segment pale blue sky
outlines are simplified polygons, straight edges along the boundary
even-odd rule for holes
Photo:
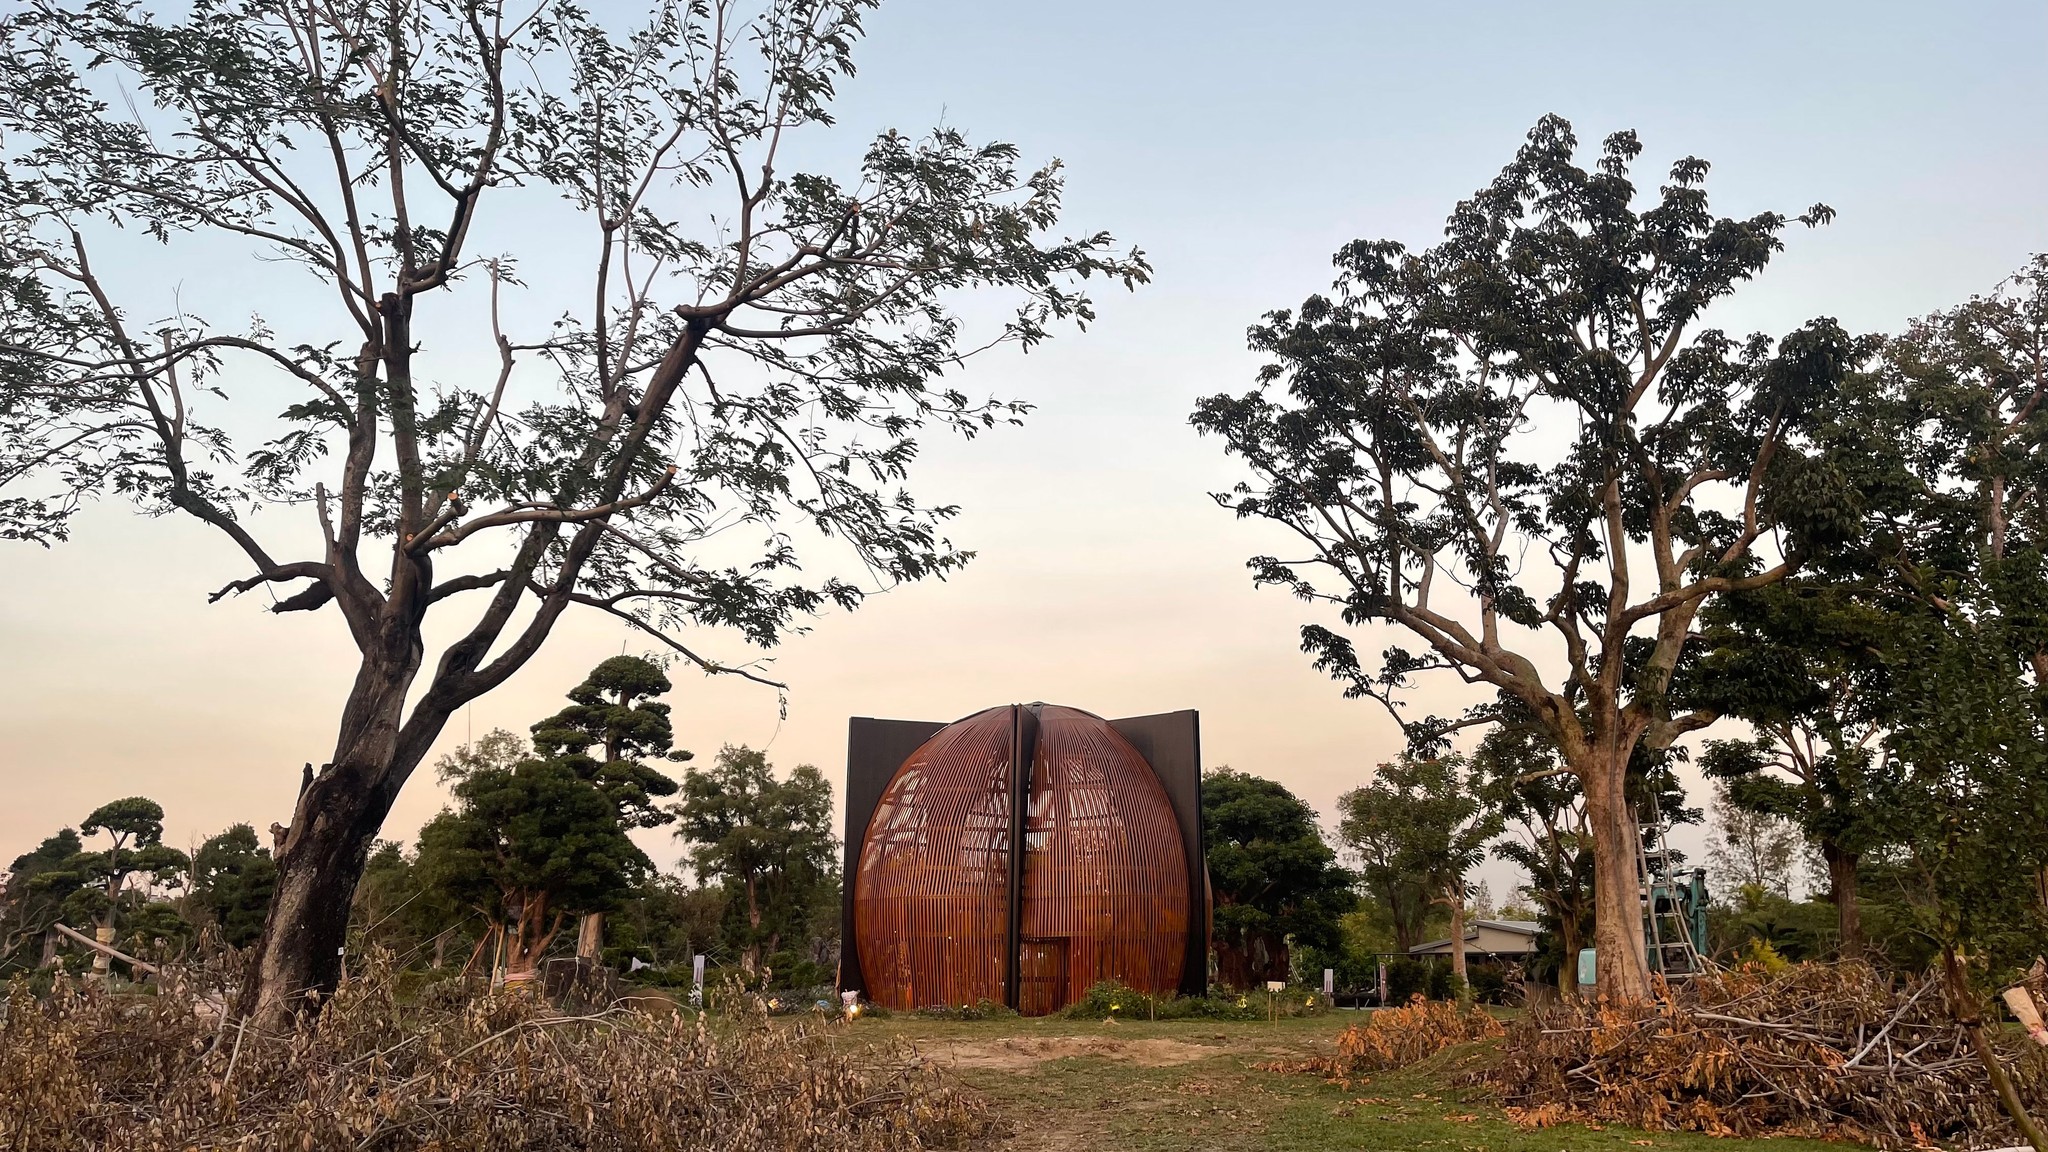
[[[775,668],[794,685],[786,723],[769,695],[743,685],[685,679],[674,699],[687,747],[769,743],[778,764],[813,761],[838,778],[848,714],[950,718],[996,703],[1044,698],[1114,715],[1192,706],[1202,709],[1207,759],[1279,778],[1324,809],[1397,747],[1390,723],[1309,671],[1293,640],[1303,613],[1280,593],[1250,588],[1241,561],[1266,545],[1203,497],[1233,477],[1214,443],[1197,441],[1184,422],[1196,396],[1249,384],[1246,325],[1327,285],[1329,252],[1365,235],[1429,244],[1454,201],[1492,177],[1539,115],[1564,114],[1590,146],[1615,128],[1637,128],[1646,146],[1638,182],[1653,187],[1672,158],[1691,153],[1714,162],[1708,188],[1722,212],[1795,211],[1824,200],[1841,213],[1831,228],[1788,233],[1788,252],[1715,320],[1779,333],[1817,314],[1876,331],[1989,288],[2048,240],[2048,5],[2028,4],[1151,4],[1046,0],[1026,5],[894,0],[875,16],[838,110],[850,149],[874,130],[946,121],[1068,163],[1070,222],[1140,244],[1156,264],[1157,282],[1132,297],[1103,291],[1100,324],[1029,355],[989,359],[964,378],[969,391],[1021,395],[1041,406],[1029,424],[972,445],[933,445],[921,488],[965,507],[953,535],[983,556],[952,583],[902,589],[787,645]],[[208,608],[203,594],[243,572],[233,554],[195,526],[143,521],[108,508],[57,551],[0,548],[0,791],[0,860],[106,799],[143,790],[166,804],[178,843],[231,822],[286,819],[300,761],[324,759],[352,662],[337,619],[268,618],[253,599]],[[584,620],[508,687],[473,708],[472,729],[530,724],[622,636]],[[409,788],[387,832],[406,837],[440,802],[424,773]],[[106,565],[141,557],[164,579],[139,587]],[[219,280],[188,289],[233,296]]]

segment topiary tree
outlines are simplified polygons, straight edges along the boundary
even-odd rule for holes
[[[52,963],[58,939],[50,927],[60,918],[63,902],[85,883],[85,876],[71,868],[84,849],[75,829],[65,828],[42,841],[37,848],[14,859],[0,888],[0,973]]]
[[[984,347],[1035,344],[1055,321],[1093,318],[1077,282],[1093,275],[1135,285],[1148,269],[1101,233],[1059,236],[1059,166],[1021,167],[1015,147],[974,142],[957,129],[834,140],[831,107],[875,0],[659,2],[635,20],[601,18],[573,4],[430,3],[395,12],[385,0],[45,1],[0,20],[0,538],[56,542],[88,500],[108,494],[218,531],[240,567],[213,598],[284,584],[275,612],[335,612],[360,653],[328,765],[301,794],[280,850],[277,896],[238,1009],[275,1031],[306,992],[333,988],[354,887],[390,806],[454,714],[522,669],[569,610],[604,613],[703,669],[776,683],[745,662],[702,654],[690,626],[724,627],[765,648],[829,606],[854,607],[869,590],[953,571],[968,558],[941,535],[952,509],[905,488],[924,429],[973,433],[1022,416],[1025,405],[975,397],[938,379]],[[179,291],[136,260],[149,239],[232,272]],[[847,578],[816,562],[817,541],[845,546]]]
[[[204,841],[193,855],[189,893],[193,904],[212,922],[222,942],[236,949],[251,946],[260,936],[276,881],[276,870],[268,849],[261,845],[253,828],[247,824],[236,824]]]
[[[496,925],[505,982],[520,985],[534,978],[539,964],[565,923],[580,914],[610,908],[654,869],[652,863],[619,826],[613,805],[601,789],[561,760],[528,758],[509,768],[483,767],[457,777],[453,792],[456,804],[421,828],[417,864],[422,884],[478,910]]]
[[[183,853],[162,844],[163,807],[146,797],[132,797],[107,803],[90,813],[78,829],[86,837],[104,834],[109,842],[104,851],[82,853],[69,862],[66,869],[83,877],[86,884],[67,899],[65,908],[93,916],[99,943],[111,945],[115,941],[116,921],[129,878],[145,874],[160,883],[177,883],[191,863]],[[103,978],[110,972],[110,956],[96,951],[93,961],[94,975]]]
[[[1205,773],[1202,785],[1202,815],[1213,906],[1213,936],[1219,978],[1225,986],[1244,989],[1288,976],[1290,947],[1298,945],[1331,950],[1341,941],[1341,917],[1357,905],[1353,875],[1337,864],[1335,852],[1323,837],[1313,808],[1278,783],[1224,766]]]
[[[1792,218],[1769,212],[1742,219],[1713,216],[1702,186],[1709,165],[1690,156],[1674,164],[1658,196],[1642,207],[1629,169],[1642,147],[1632,131],[1609,136],[1596,163],[1580,167],[1572,126],[1554,115],[1539,122],[1512,163],[1450,215],[1443,242],[1416,253],[1393,241],[1357,241],[1338,252],[1335,292],[1270,315],[1250,334],[1253,348],[1272,357],[1255,392],[1203,399],[1192,421],[1242,460],[1251,477],[1216,500],[1240,516],[1271,520],[1290,532],[1303,554],[1252,558],[1254,578],[1330,608],[1350,628],[1385,622],[1422,641],[1421,654],[1390,646],[1376,668],[1360,657],[1351,637],[1319,622],[1301,628],[1302,647],[1352,695],[1382,700],[1421,753],[1439,752],[1450,730],[1495,719],[1492,698],[1461,719],[1408,721],[1395,705],[1417,674],[1445,670],[1515,700],[1545,729],[1583,788],[1595,862],[1596,943],[1602,993],[1640,999],[1650,992],[1636,876],[1637,833],[1626,781],[1639,747],[1657,753],[1713,720],[1711,713],[1673,711],[1669,690],[1703,603],[1716,594],[1770,585],[1854,528],[1854,492],[1807,432],[1846,372],[1869,350],[1830,321],[1816,320],[1779,342],[1734,339],[1699,324],[1704,310],[1765,268]],[[1811,227],[1833,215],[1818,205],[1797,219]]]
[[[683,763],[694,758],[689,751],[674,750],[669,706],[651,699],[670,691],[671,684],[660,665],[641,657],[618,656],[600,663],[569,695],[571,706],[532,726],[533,745],[541,755],[559,757],[583,778],[596,784],[612,803],[622,826],[648,829],[672,822],[676,815],[655,800],[676,794],[678,782],[642,760],[650,756]],[[579,924],[577,956],[599,960],[603,949],[604,913],[586,913]]]

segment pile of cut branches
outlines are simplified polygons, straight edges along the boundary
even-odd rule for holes
[[[134,1152],[243,1149],[372,1150],[647,1152],[694,1149],[748,1152],[883,1152],[969,1144],[988,1131],[978,1108],[939,1083],[934,1071],[903,1050],[878,1050],[830,1040],[831,1023],[773,1022],[744,998],[720,1017],[654,1016],[623,1007],[565,1016],[536,996],[516,993],[454,1003],[401,1003],[388,970],[345,983],[314,1020],[289,1036],[260,1036],[219,1012],[220,998],[197,993],[193,982],[170,980],[158,995],[114,994],[65,982],[41,999],[15,981],[0,1026],[0,1148]]]
[[[1305,1060],[1272,1062],[1259,1065],[1262,1070],[1296,1074],[1316,1074],[1337,1080],[1412,1065],[1456,1044],[1502,1036],[1505,1030],[1493,1016],[1476,1007],[1465,1010],[1450,1002],[1425,1000],[1418,994],[1405,1006],[1373,1012],[1364,1025],[1352,1024],[1338,1035],[1336,1055]]]
[[[1862,964],[1800,965],[1775,973],[1746,968],[1686,983],[1659,1002],[1618,1005],[1588,1001],[1570,1001],[1516,1022],[1498,1059],[1476,1075],[1517,1120],[1530,1126],[1586,1119],[1724,1135],[1799,1135],[1857,1140],[1888,1149],[1920,1148],[1937,1141],[2012,1145],[2019,1141],[1965,1035],[1945,1005],[1938,977],[1897,982]],[[2023,1099],[2037,1113],[2048,1104],[2048,1059],[2034,1046],[2006,1036],[1999,1046]]]

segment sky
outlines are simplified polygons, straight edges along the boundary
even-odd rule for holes
[[[1429,244],[1455,202],[1490,179],[1544,113],[1565,115],[1590,147],[1612,130],[1635,128],[1647,149],[1636,170],[1644,187],[1684,154],[1711,160],[1714,208],[1732,216],[1830,203],[1840,215],[1829,228],[1788,232],[1786,252],[1713,318],[1732,331],[1782,333],[1817,315],[1876,332],[1989,289],[2048,241],[2048,7],[2035,3],[1410,4],[1273,1],[1264,4],[891,0],[873,17],[836,111],[848,139],[945,122],[1066,164],[1068,228],[1109,231],[1146,251],[1157,275],[1135,294],[1098,288],[1099,322],[1030,353],[986,356],[959,379],[970,393],[1021,396],[1037,406],[1027,423],[967,442],[931,441],[915,475],[919,492],[962,507],[949,535],[978,558],[952,580],[907,586],[820,620],[771,654],[789,697],[741,681],[680,674],[673,695],[679,745],[706,757],[726,743],[763,747],[781,768],[809,762],[840,779],[849,715],[950,720],[995,704],[1047,700],[1114,716],[1198,708],[1205,761],[1278,779],[1324,813],[1400,749],[1397,729],[1376,705],[1348,700],[1297,651],[1296,629],[1316,616],[1278,590],[1253,588],[1243,563],[1271,542],[1208,498],[1238,477],[1216,442],[1196,437],[1186,420],[1198,396],[1248,388],[1259,365],[1243,336],[1260,315],[1329,286],[1331,252],[1358,237]],[[170,842],[183,848],[231,823],[288,821],[302,762],[327,759],[355,656],[334,613],[271,616],[262,592],[209,605],[205,596],[246,570],[227,543],[191,521],[145,519],[111,503],[84,514],[69,544],[0,546],[0,861],[110,799],[141,792],[165,805]],[[451,724],[443,748],[498,725],[523,732],[600,658],[647,648],[604,619],[570,617],[538,659]],[[402,795],[385,833],[407,839],[446,799],[423,770]],[[227,257],[180,267],[179,290],[232,302],[239,270]],[[659,830],[640,835],[656,862],[672,864],[680,849]],[[692,637],[716,657],[745,658],[738,636]],[[1432,686],[1417,709],[1443,712],[1465,698]],[[1501,897],[1513,876],[1492,864],[1482,874]],[[1394,639],[1374,632],[1357,638],[1367,652]],[[557,238],[523,237],[541,259]]]

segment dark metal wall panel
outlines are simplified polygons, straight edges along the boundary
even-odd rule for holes
[[[853,911],[859,856],[873,810],[897,771],[915,750],[945,725],[937,722],[895,720],[858,717],[850,719],[845,797],[846,813],[842,871],[843,895],[839,988],[866,993],[867,988],[855,943]]]
[[[1172,804],[1181,837],[1188,874],[1189,930],[1180,985],[1182,994],[1201,995],[1207,991],[1211,923],[1201,810],[1201,761],[1198,712],[1189,710],[1110,721],[1111,727],[1129,741],[1151,767]]]

